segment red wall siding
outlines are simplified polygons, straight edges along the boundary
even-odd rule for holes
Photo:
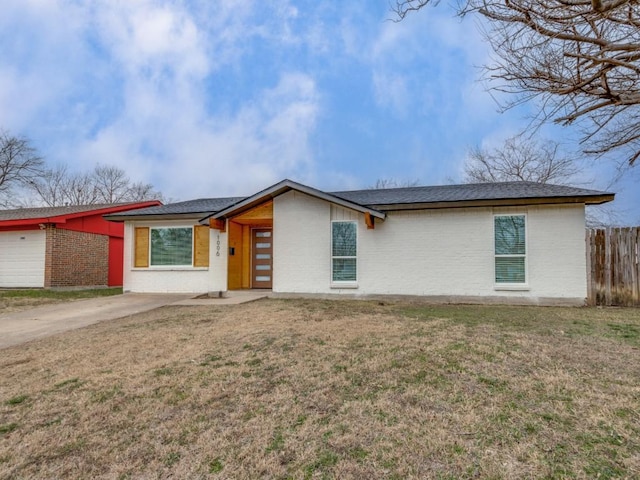
[[[109,237],[109,261],[108,284],[110,287],[123,285],[123,251],[124,243],[123,238]]]
[[[58,228],[82,232],[105,235],[122,238],[124,237],[124,223],[109,222],[100,215],[91,215],[82,217],[70,219],[64,223],[58,224]]]

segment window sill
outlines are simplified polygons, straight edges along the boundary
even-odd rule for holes
[[[499,291],[529,291],[530,289],[529,285],[527,284],[495,284],[494,286],[494,290]]]
[[[135,267],[130,270],[133,271],[208,271],[210,267],[195,267],[183,266],[185,267],[177,266],[169,266],[165,267],[154,266],[150,267]]]
[[[331,289],[357,289],[359,284],[351,282],[346,282],[344,283],[331,283],[330,286]]]

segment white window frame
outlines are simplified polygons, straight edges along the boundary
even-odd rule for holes
[[[178,269],[194,269],[194,236],[195,234],[193,226],[149,226],[149,269],[156,269],[160,270],[165,269],[169,269],[173,270]],[[152,264],[152,230],[163,230],[165,229],[191,229],[191,260],[190,264],[176,264],[168,265],[170,264],[156,265]]]
[[[358,222],[353,220],[331,220],[330,241],[330,283],[332,288],[357,288],[359,275],[359,263],[358,259],[359,245]],[[355,225],[356,241],[356,256],[333,256],[333,225],[336,223],[350,223]],[[335,259],[355,259],[356,265],[355,271],[356,275],[355,280],[349,280],[345,281],[341,280],[334,280],[333,275],[333,263]]]
[[[513,213],[508,213],[494,214],[492,219],[493,221],[493,227],[492,231],[493,235],[493,267],[494,265],[493,274],[494,290],[529,290],[529,268],[528,264],[529,250],[529,231],[527,214],[522,212],[515,212]],[[496,246],[495,242],[496,236],[496,230],[495,221],[496,217],[524,217],[525,239],[525,254],[496,254]],[[524,282],[496,282],[496,258],[524,258]]]

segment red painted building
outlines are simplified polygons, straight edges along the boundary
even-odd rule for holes
[[[124,228],[122,223],[108,222],[103,215],[162,204],[158,201],[128,203],[58,207],[29,208],[0,211],[0,287],[24,287],[37,288],[89,286],[121,286],[123,278],[123,248]]]

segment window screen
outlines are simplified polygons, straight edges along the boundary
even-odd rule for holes
[[[526,224],[524,215],[501,215],[494,217],[495,251],[495,283],[526,283]]]
[[[355,282],[357,279],[357,226],[355,222],[332,222],[332,281],[337,282]]]
[[[192,238],[192,228],[151,228],[151,266],[173,266],[192,265],[192,247],[193,243]]]

